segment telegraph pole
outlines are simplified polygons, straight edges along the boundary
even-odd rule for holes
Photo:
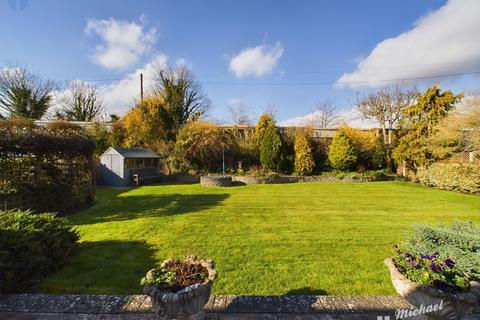
[[[140,93],[141,101],[143,101],[143,95],[144,97],[143,88],[143,73],[140,73]]]

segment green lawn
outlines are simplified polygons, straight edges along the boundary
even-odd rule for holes
[[[437,190],[403,182],[380,182],[376,183],[303,183],[279,185],[254,185],[225,188],[207,188],[194,184],[157,185],[128,190],[124,189],[99,188],[96,206],[69,218],[81,232],[81,242],[79,252],[64,269],[52,276],[35,288],[36,292],[115,294],[140,293],[139,280],[147,270],[169,257],[180,257],[191,254],[214,259],[220,276],[214,287],[214,294],[277,295],[303,293],[341,295],[387,295],[395,293],[389,281],[389,274],[382,261],[391,253],[391,244],[404,238],[410,228],[417,223],[436,224],[449,223],[456,219],[466,219],[480,223],[480,197]]]

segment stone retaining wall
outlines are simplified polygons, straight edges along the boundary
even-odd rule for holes
[[[274,176],[231,176],[233,182],[239,184],[280,184],[302,182],[344,182],[348,183],[355,182],[365,182],[386,181],[395,179],[391,176],[379,177],[368,176],[364,177],[358,177],[345,176],[342,180],[334,176],[307,176],[303,177],[282,175]],[[199,183],[202,178],[198,176],[182,175],[170,175],[167,180],[172,181],[194,183]]]
[[[286,183],[307,182],[345,182],[349,183],[354,182],[370,182],[390,180],[392,179],[385,179],[387,178],[369,176],[365,177],[353,177],[347,176],[342,179],[339,179],[333,176],[307,176],[303,177],[289,176],[279,175],[281,176],[257,176],[259,177],[251,176],[232,176],[233,181],[246,184],[282,184]]]
[[[228,187],[232,185],[232,177],[230,176],[201,176],[200,179],[200,183],[202,186],[215,187]]]

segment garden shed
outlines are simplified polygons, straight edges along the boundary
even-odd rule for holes
[[[130,185],[137,185],[146,181],[156,181],[161,180],[162,176],[159,169],[160,165],[160,156],[151,150],[138,148],[129,148],[111,147],[100,156],[101,169],[100,167],[101,184],[109,186],[113,186],[122,187]]]

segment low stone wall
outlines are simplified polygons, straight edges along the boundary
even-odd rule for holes
[[[202,186],[215,187],[228,187],[232,185],[232,177],[230,176],[201,176],[200,179],[200,183]]]
[[[278,176],[233,176],[232,178],[233,182],[245,184],[282,184],[286,183],[307,182],[344,182],[348,183],[355,182],[370,182],[392,180],[392,179],[383,178],[379,177],[379,178],[371,176],[363,177],[353,177],[347,176],[342,179],[340,179],[334,176],[307,176],[303,177],[293,176],[287,176],[282,175]]]
[[[286,296],[211,296],[205,308],[207,320],[298,320],[302,319],[315,320],[365,320],[378,319],[379,316],[395,318],[395,312],[397,308],[408,309],[413,306],[400,297],[352,297],[293,295]],[[0,319],[35,320],[41,319],[50,320],[56,319],[63,320],[154,320],[158,319],[153,313],[151,301],[147,296],[141,295],[120,296],[108,295],[56,295],[34,294],[20,294],[16,295],[0,295]]]
[[[303,176],[305,177],[295,176],[280,175],[276,176],[205,176],[208,177],[231,177],[231,184],[280,184],[302,182],[344,182],[348,183],[355,182],[369,182],[394,180],[394,178],[389,176],[381,177],[365,176],[367,177],[355,176],[353,177],[347,176],[342,179],[340,179],[334,176]],[[171,175],[167,177],[167,181],[172,181],[192,183],[197,183],[201,182],[201,177],[188,175]],[[229,186],[215,183],[217,182],[206,182],[205,186]]]
[[[275,184],[294,183],[299,181],[298,177],[286,176],[233,176],[232,178],[234,182],[240,183],[243,184]]]

